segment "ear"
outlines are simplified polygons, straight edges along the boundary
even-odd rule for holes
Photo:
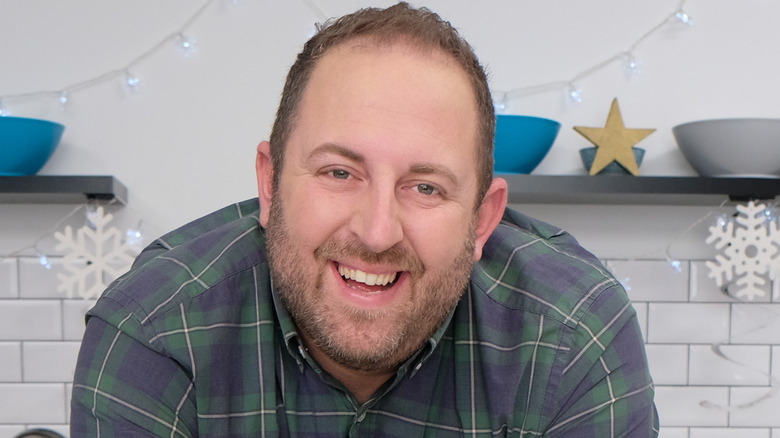
[[[502,219],[507,203],[508,190],[506,181],[501,178],[495,178],[487,192],[477,212],[477,221],[474,257],[475,262],[481,259],[483,247]]]
[[[269,219],[273,191],[272,186],[273,174],[274,170],[270,154],[270,142],[264,141],[257,146],[256,170],[258,189],[258,194],[260,205],[260,222],[261,226],[266,227]]]

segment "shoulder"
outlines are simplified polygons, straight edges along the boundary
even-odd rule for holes
[[[230,294],[215,293],[222,289],[237,289],[234,278],[242,276],[255,277],[250,271],[259,266],[264,271],[266,262],[264,233],[259,226],[257,200],[250,200],[221,209],[188,224],[163,236],[148,246],[138,257],[131,270],[111,284],[88,315],[101,317],[111,323],[131,316],[143,325],[165,313],[208,292],[212,295],[210,305],[219,306],[221,301],[228,301],[236,298]]]
[[[580,245],[575,238],[562,229],[532,218],[514,210],[507,209],[500,224],[486,243],[481,260],[475,266],[471,281],[476,300],[485,299],[502,309],[529,312],[549,317],[566,325],[575,326],[592,303],[608,290],[617,293],[617,300],[627,303],[628,299],[619,283],[595,256]]]

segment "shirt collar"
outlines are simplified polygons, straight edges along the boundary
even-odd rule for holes
[[[276,314],[285,345],[289,353],[296,361],[301,372],[303,372],[305,363],[307,356],[305,349],[300,341],[298,333],[290,315],[279,297],[271,278],[271,293]]]

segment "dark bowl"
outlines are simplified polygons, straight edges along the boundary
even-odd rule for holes
[[[623,175],[627,174],[631,176],[631,172],[630,172],[617,162],[612,162],[599,172],[596,175]],[[580,149],[580,153],[581,159],[586,170],[590,169],[597,153],[597,147],[590,147],[586,148]],[[632,150],[638,167],[642,163],[645,152],[645,150],[637,147],[633,147]]]

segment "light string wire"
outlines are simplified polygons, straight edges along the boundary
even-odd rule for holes
[[[672,249],[675,244],[679,242],[701,224],[717,214],[731,201],[727,196],[720,204],[716,206],[717,210],[714,209],[709,211],[689,224],[687,227],[678,233],[662,248],[652,249],[633,257],[609,262],[610,270],[625,263],[641,260],[645,260],[650,259],[661,253],[670,266],[679,272],[679,270],[676,266],[677,259],[672,256]]]
[[[748,409],[777,396],[780,391],[780,379],[774,376],[771,370],[767,372],[760,370],[753,366],[738,360],[723,351],[723,345],[730,345],[735,338],[759,332],[766,329],[780,321],[780,314],[766,306],[758,307],[766,314],[767,318],[755,327],[729,336],[724,340],[711,344],[710,348],[715,355],[728,362],[740,368],[748,370],[768,379],[768,389],[764,394],[744,402],[736,404],[728,403],[724,405],[707,400],[701,400],[699,404],[705,408],[731,412]],[[764,213],[767,220],[779,220],[774,214],[777,208],[777,203],[766,203]],[[721,290],[723,294],[740,302],[745,303],[744,299],[737,298],[729,291],[729,287],[736,283],[736,278],[722,285]],[[717,223],[716,226],[724,226],[724,224]],[[730,220],[734,220],[735,213]],[[778,281],[774,277],[771,281]]]
[[[767,319],[755,327],[711,344],[710,348],[717,357],[736,366],[765,377],[768,381],[768,389],[764,394],[744,402],[736,404],[721,404],[708,400],[700,400],[699,405],[705,408],[729,412],[748,409],[777,396],[780,391],[780,380],[770,372],[766,372],[739,360],[722,350],[724,345],[730,345],[735,338],[759,332],[766,329],[780,321],[780,314],[758,303],[756,304],[767,315]],[[675,244],[706,221],[714,217],[719,220],[723,208],[732,201],[727,198],[719,204],[715,210],[711,210],[694,221],[687,227],[680,232],[662,249],[651,250],[632,258],[609,263],[608,268],[615,274],[615,268],[624,263],[651,258],[658,253],[662,253],[672,269],[677,272],[681,272],[679,261],[672,257],[672,249]],[[729,290],[730,286],[736,283],[736,278],[724,284],[720,289],[720,292],[739,303],[747,303],[747,301],[734,296]],[[777,203],[766,203],[765,211],[776,211]],[[621,281],[628,290],[626,278]],[[773,220],[779,220],[773,215],[768,215]],[[715,226],[724,226],[716,222]]]
[[[95,225],[92,222],[92,215],[95,214],[98,207],[109,207],[113,205],[119,205],[118,200],[115,198],[105,202],[93,200],[88,200],[78,205],[63,216],[52,226],[42,233],[30,244],[4,255],[0,255],[0,263],[10,259],[21,257],[26,257],[31,251],[39,260],[40,265],[48,269],[52,267],[48,257],[57,257],[62,256],[55,251],[48,254],[40,248],[41,243],[46,239],[54,236],[56,232],[61,230],[64,224],[77,214],[83,210],[85,225],[94,229]],[[143,219],[139,219],[135,228],[130,227],[125,230],[123,241],[139,253],[147,236],[142,230],[146,223]]]
[[[132,60],[124,66],[64,87],[58,90],[37,91],[4,95],[0,96],[0,116],[11,114],[6,108],[7,103],[24,100],[43,99],[58,100],[64,109],[73,94],[123,76],[127,87],[133,92],[138,90],[141,81],[131,71],[170,42],[178,42],[185,54],[190,54],[194,49],[194,42],[185,36],[191,28],[217,0],[207,0],[185,21],[183,25],[169,34],[155,45]],[[659,22],[643,34],[624,50],[576,74],[569,79],[521,87],[507,91],[493,90],[497,106],[503,108],[507,101],[523,96],[540,93],[568,86],[570,99],[581,102],[581,90],[576,87],[576,83],[603,69],[614,62],[625,59],[629,60],[630,65],[636,66],[633,53],[639,46],[674,19],[686,24],[692,24],[691,17],[683,10],[688,0],[680,0],[674,11],[668,14]],[[315,0],[301,0],[322,23],[329,18]]]
[[[90,204],[88,202],[80,204],[63,217],[45,232],[43,233],[31,244],[11,252],[6,255],[0,255],[0,263],[10,259],[22,256],[29,251],[33,251],[39,259],[41,265],[49,268],[48,261],[48,256],[39,247],[40,243],[45,239],[49,237],[61,228],[63,224],[83,209],[86,211]]]
[[[326,22],[330,17],[326,14],[324,12],[314,0],[302,0],[317,17],[319,18],[320,22]]]
[[[675,10],[667,15],[660,21],[643,34],[625,49],[577,73],[567,80],[561,80],[521,87],[506,91],[498,90],[493,90],[494,98],[499,109],[503,109],[508,101],[521,97],[559,89],[563,87],[568,89],[570,98],[580,103],[582,91],[577,87],[577,83],[605,68],[616,61],[629,60],[629,70],[636,71],[637,64],[633,54],[639,46],[652,36],[670,23],[676,20],[684,24],[692,25],[693,21],[690,16],[685,12],[684,8],[688,0],[680,0]]]
[[[108,71],[99,75],[67,86],[57,91],[40,91],[0,96],[0,114],[4,114],[2,104],[16,100],[41,99],[48,98],[59,99],[63,105],[70,99],[73,93],[93,87],[118,77],[125,76],[129,86],[133,89],[133,84],[137,85],[137,80],[131,74],[131,70],[160,50],[168,43],[174,40],[189,41],[183,36],[193,24],[202,16],[209,6],[218,0],[207,0],[197,10],[181,27],[168,35],[149,49],[133,59],[123,67]]]
[[[188,55],[194,51],[194,41],[186,36],[193,25],[200,20],[210,6],[220,0],[206,0],[180,27],[169,34],[150,48],[133,59],[122,67],[114,69],[90,78],[66,86],[58,90],[48,90],[28,92],[14,94],[0,95],[0,116],[11,115],[6,107],[9,103],[21,101],[50,99],[59,101],[63,108],[75,93],[88,89],[118,78],[124,77],[126,85],[133,91],[137,91],[140,80],[131,72],[146,60],[169,44],[178,42],[180,48]],[[326,20],[326,16],[313,0],[301,0],[319,19]]]

